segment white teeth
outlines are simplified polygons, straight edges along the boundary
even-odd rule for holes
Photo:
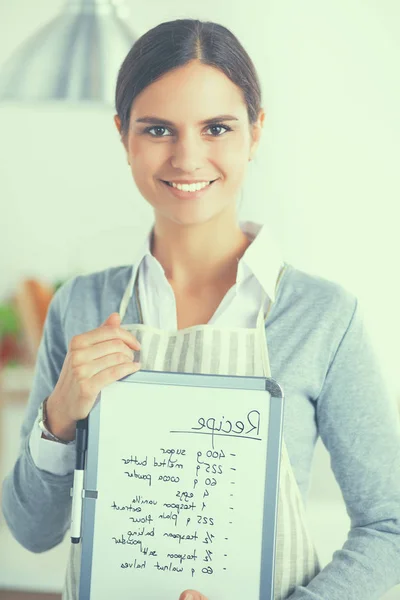
[[[186,191],[193,192],[198,191],[206,187],[211,183],[209,182],[201,182],[193,184],[178,184],[173,182],[169,182],[169,185],[182,191]]]

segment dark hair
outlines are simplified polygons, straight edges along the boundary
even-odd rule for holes
[[[247,108],[250,125],[254,124],[257,120],[261,105],[261,86],[253,62],[239,41],[231,31],[222,25],[212,22],[204,22],[194,19],[179,19],[162,23],[147,32],[136,41],[128,53],[121,66],[118,74],[115,99],[116,111],[121,120],[121,135],[128,133],[131,107],[135,98],[143,89],[169,71],[182,66],[193,60],[218,68],[235,84],[242,90]]]

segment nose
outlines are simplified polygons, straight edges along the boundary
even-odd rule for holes
[[[171,163],[172,167],[183,172],[190,173],[203,166],[206,153],[206,143],[196,134],[187,133],[175,141],[171,147]]]

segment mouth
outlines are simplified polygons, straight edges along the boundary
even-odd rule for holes
[[[207,196],[208,191],[209,191],[213,184],[219,180],[219,178],[209,182],[198,190],[191,191],[179,189],[175,187],[168,181],[160,180],[164,185],[168,187],[168,193],[177,198],[183,200],[190,200],[194,201],[202,198]]]
[[[170,187],[174,187],[171,182],[165,181],[166,180],[161,180],[162,182],[166,184]],[[216,181],[218,180],[216,179],[214,180],[207,182],[209,186],[210,185],[211,185]],[[177,189],[176,187],[175,189]]]

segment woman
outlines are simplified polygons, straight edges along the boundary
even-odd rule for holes
[[[400,435],[398,415],[390,400],[363,324],[356,298],[338,284],[302,272],[282,260],[262,226],[253,222],[238,223],[236,202],[250,161],[256,152],[265,118],[259,82],[251,59],[233,34],[219,24],[188,19],[162,23],[138,39],[122,64],[117,81],[115,121],[137,188],[154,209],[155,222],[131,265],[73,278],[55,294],[48,313],[39,352],[34,383],[22,429],[21,454],[3,486],[3,511],[14,536],[27,548],[37,553],[53,547],[63,539],[70,522],[75,423],[88,415],[101,388],[140,369],[179,371],[188,351],[201,351],[207,360],[185,366],[188,372],[272,376],[282,385],[286,397],[276,552],[275,598],[297,600],[374,599],[400,581]],[[322,571],[306,524],[305,509],[313,452],[319,434],[330,453],[332,468],[341,487],[352,525],[346,542]],[[71,553],[64,598],[77,598],[79,555]],[[148,351],[155,336],[182,349],[172,357]],[[215,338],[226,353],[216,352]],[[133,360],[140,349],[140,363]]]

